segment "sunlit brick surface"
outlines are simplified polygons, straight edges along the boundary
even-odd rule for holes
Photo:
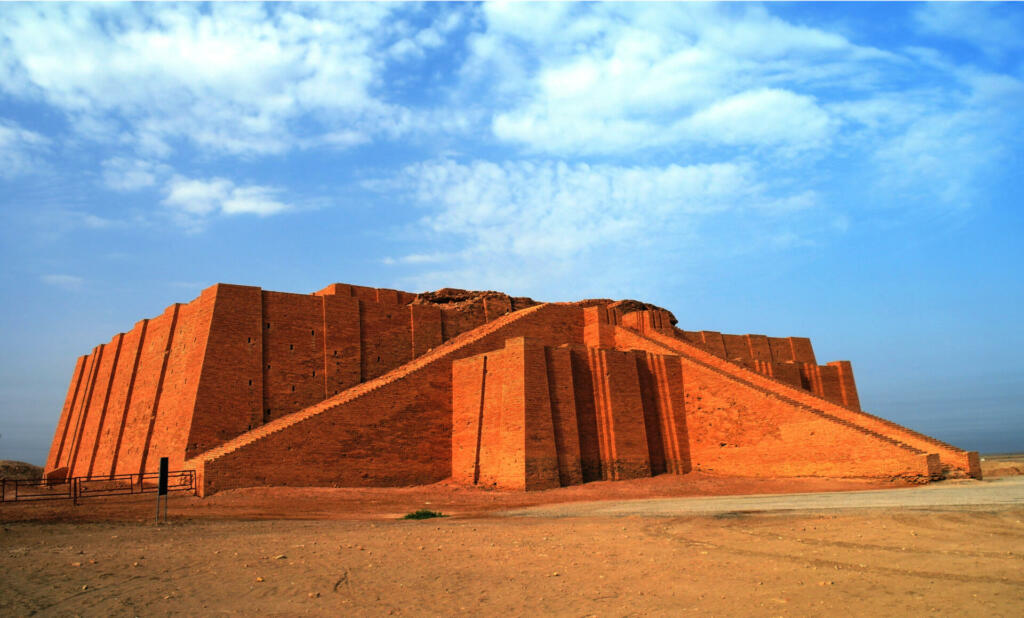
[[[695,470],[744,476],[905,477],[924,480],[946,474],[980,475],[977,456],[861,411],[851,364],[847,360],[818,365],[809,339],[679,330],[670,312],[631,300],[541,304],[500,294],[442,290],[427,295],[335,283],[310,295],[271,292],[252,287],[217,284],[189,303],[172,305],[162,315],[142,321],[76,361],[46,466],[48,476],[92,476],[156,470],[161,457],[169,457],[172,469],[196,469],[202,492],[261,485],[332,486],[392,486],[431,483],[450,477],[461,483],[528,490]]]

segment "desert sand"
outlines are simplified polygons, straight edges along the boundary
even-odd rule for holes
[[[1024,504],[787,510],[720,511],[695,514],[650,508],[629,516],[595,515],[521,516],[522,508],[559,502],[584,514],[600,498],[603,505],[638,504],[630,499],[693,495],[696,491],[769,494],[751,501],[782,498],[778,491],[875,490],[888,484],[808,479],[788,483],[686,476],[620,483],[599,483],[535,494],[470,490],[447,485],[392,490],[284,489],[227,492],[205,500],[172,495],[169,524],[154,525],[152,496],[134,496],[71,507],[60,503],[0,506],[0,574],[0,615],[407,615],[412,616],[473,615],[655,616],[682,615],[933,614],[1015,616],[1024,612]],[[994,481],[958,481],[951,485],[1019,495],[1020,478]],[[433,508],[453,516],[419,521],[400,520],[397,516],[416,508]],[[306,519],[257,519],[282,513]],[[882,493],[917,495],[914,489]]]

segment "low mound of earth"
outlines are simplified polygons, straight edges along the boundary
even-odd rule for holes
[[[1008,476],[1024,475],[1024,453],[1007,453],[1005,454],[986,454],[981,457],[981,463],[983,478],[992,478]]]
[[[0,460],[0,479],[7,480],[38,480],[42,478],[43,468],[26,462],[7,460]]]

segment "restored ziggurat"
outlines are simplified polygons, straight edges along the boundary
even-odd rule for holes
[[[861,411],[849,361],[818,365],[809,339],[683,331],[668,311],[636,301],[587,300],[574,303],[539,303],[494,292],[441,291],[416,295],[395,290],[336,284],[310,295],[264,291],[257,287],[217,284],[188,304],[175,304],[77,360],[46,467],[49,479],[156,471],[160,457],[169,457],[171,469],[195,469],[201,494],[252,486],[391,486],[427,484],[450,478],[459,483],[526,490],[693,471],[752,477],[900,477],[923,481],[950,475],[980,476],[979,456]]]

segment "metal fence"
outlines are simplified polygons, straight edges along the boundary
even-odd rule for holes
[[[146,473],[113,475],[100,477],[73,477],[57,481],[44,479],[28,481],[20,480],[0,480],[0,502],[20,502],[65,499],[71,499],[76,506],[80,499],[98,497],[150,493],[157,493],[159,485],[159,472]],[[197,489],[194,469],[168,472],[168,491],[190,491],[195,494]]]

